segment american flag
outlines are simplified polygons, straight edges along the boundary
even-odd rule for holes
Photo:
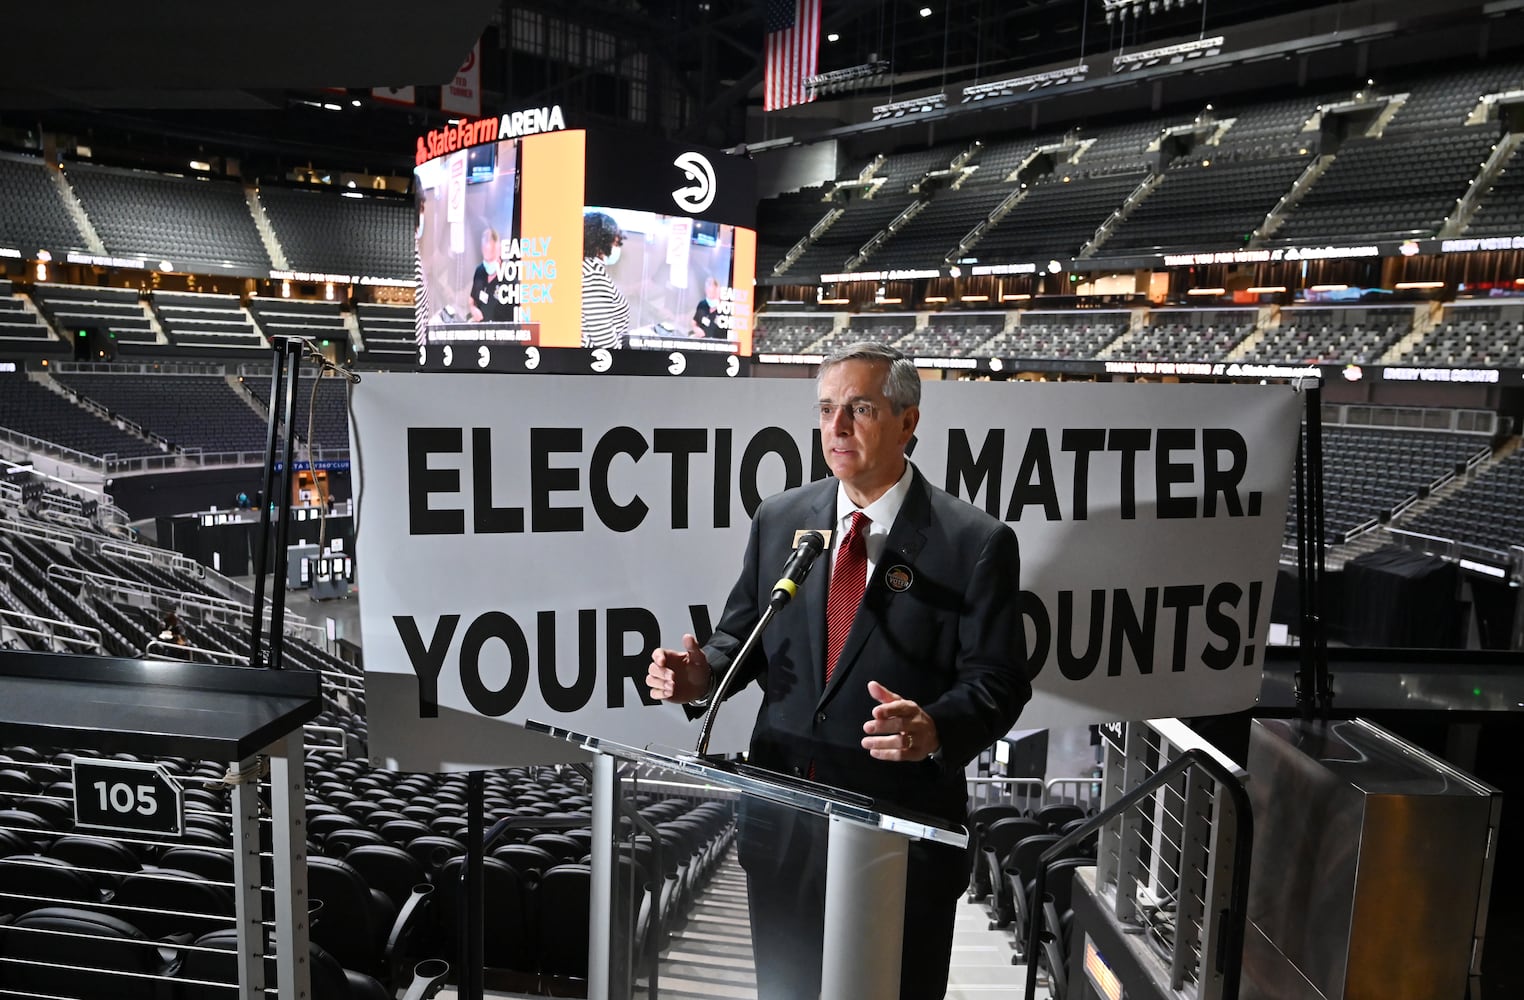
[[[820,0],[765,0],[765,27],[766,33],[764,111],[771,111],[813,101],[815,97],[806,90],[805,80],[816,73],[820,32]]]

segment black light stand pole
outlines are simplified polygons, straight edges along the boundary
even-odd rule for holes
[[[1321,379],[1309,387],[1308,410],[1309,467],[1308,472],[1311,518],[1313,527],[1312,546],[1312,563],[1315,569],[1312,595],[1313,659],[1317,708],[1321,717],[1326,718],[1332,707],[1333,693],[1331,673],[1328,668],[1326,624],[1322,585],[1324,579],[1326,550],[1321,399]]]
[[[249,661],[251,666],[267,665],[272,669],[280,669],[283,650],[284,582],[286,567],[285,543],[289,519],[291,466],[294,437],[293,418],[302,342],[299,338],[277,337],[272,342],[273,362],[259,535],[255,553],[255,583]],[[268,564],[272,554],[275,562],[274,580],[271,585],[272,624],[268,665],[262,659],[263,631],[262,627]],[[277,442],[283,417],[285,435],[277,487]],[[275,508],[276,538],[273,554],[270,546],[272,504]]]
[[[1311,530],[1306,469],[1308,451],[1305,424],[1311,418],[1304,415],[1304,422],[1299,432],[1294,470],[1296,498],[1295,506],[1297,567],[1299,666],[1295,683],[1295,701],[1299,715],[1305,719],[1311,719],[1315,681],[1312,654],[1312,638],[1309,633],[1311,616],[1311,560],[1309,556],[1309,534]]]
[[[465,878],[459,900],[463,911],[458,925],[461,929],[460,948],[460,969],[457,978],[457,995],[460,1000],[483,1000],[484,986],[484,892],[483,875],[484,831],[484,771],[472,769],[467,776],[467,849],[463,865]]]
[[[287,389],[283,403],[283,416],[286,429],[280,475],[278,510],[281,514],[275,525],[276,536],[273,555],[274,562],[270,643],[270,667],[277,670],[283,667],[285,600],[285,586],[288,556],[287,545],[290,519],[292,468],[295,437],[294,416],[295,398],[298,390],[302,341],[295,338],[280,338],[288,352],[286,373]]]
[[[1327,717],[1333,701],[1332,679],[1328,669],[1322,586],[1326,557],[1323,482],[1323,444],[1321,420],[1321,383],[1313,380],[1307,387],[1304,415],[1305,432],[1299,440],[1295,472],[1297,495],[1296,516],[1300,644],[1299,669],[1295,686],[1295,698],[1298,711],[1302,718]]]

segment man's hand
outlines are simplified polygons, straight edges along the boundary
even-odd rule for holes
[[[707,658],[694,635],[686,633],[682,638],[684,649],[680,651],[657,648],[653,653],[652,661],[648,669],[646,681],[653,698],[684,704],[703,697],[709,689],[711,673]]]
[[[873,718],[864,724],[864,731],[869,735],[860,742],[875,759],[898,761],[923,761],[941,747],[935,722],[917,703],[902,698],[876,681],[870,681],[867,686],[870,694],[879,704],[873,709]]]

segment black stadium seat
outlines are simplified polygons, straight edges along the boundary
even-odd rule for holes
[[[1007,866],[1010,853],[1015,845],[1031,837],[1048,832],[1046,825],[1029,817],[1009,817],[995,820],[981,836],[981,848],[991,894],[988,904],[995,926],[1004,926],[1014,917],[1016,904],[1004,882],[1003,873]]]
[[[359,845],[345,854],[344,860],[362,876],[371,888],[384,894],[399,913],[415,887],[428,882],[428,871],[408,852],[390,845]]]
[[[210,986],[204,983],[232,983],[237,981],[238,936],[236,930],[220,930],[202,935],[193,941],[176,973],[181,982],[176,984],[176,995],[179,1000],[225,1000],[230,991],[224,985]],[[309,967],[313,1000],[393,1000],[394,995],[373,977],[343,967],[337,959],[315,942],[310,946]],[[273,939],[266,941],[266,982],[273,985],[276,980],[274,963],[275,943]]]
[[[225,928],[234,921],[235,905],[230,889],[212,882],[194,873],[160,868],[128,875],[110,900],[111,906],[133,910],[129,918],[150,937],[163,938],[178,936],[187,941],[201,934]]]
[[[541,971],[553,981],[569,986],[586,980],[588,973],[588,943],[585,929],[588,925],[591,876],[589,865],[566,864],[553,867],[544,873],[535,891],[537,922],[534,932],[534,947]]]
[[[212,882],[231,885],[234,880],[234,860],[229,852],[200,848],[177,846],[166,850],[157,858],[159,867],[190,873]]]
[[[94,905],[101,900],[102,893],[90,875],[66,861],[45,856],[13,856],[0,859],[0,912],[18,915],[48,906],[74,903]]]
[[[323,904],[311,929],[312,940],[334,955],[345,968],[383,979],[388,975],[388,940],[399,911],[384,893],[372,888],[354,867],[338,858],[310,857],[307,866],[309,898]]]
[[[131,849],[120,842],[99,837],[79,836],[66,836],[58,839],[48,848],[48,856],[68,863],[82,869],[94,869],[90,873],[100,891],[115,891],[124,877],[142,870],[142,862]]]
[[[487,968],[531,976],[544,966],[543,945],[536,939],[536,928],[540,922],[539,908],[549,897],[538,889],[532,893],[517,871],[504,862],[490,857],[483,859],[484,923],[484,963]],[[437,948],[443,947],[445,954],[455,954],[459,944],[461,896],[460,875],[463,857],[446,862],[435,878],[436,895],[432,902],[431,917]],[[587,923],[585,916],[580,938],[585,944]],[[553,888],[550,895],[555,896],[561,890]]]
[[[165,961],[157,945],[132,924],[117,917],[83,908],[54,906],[31,911],[8,926],[0,926],[0,989],[26,994],[121,1000],[163,1000],[165,984],[153,978],[172,974],[174,965]],[[88,954],[82,953],[79,935],[89,936]]]

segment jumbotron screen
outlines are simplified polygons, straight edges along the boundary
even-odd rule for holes
[[[755,282],[755,173],[749,160],[640,135],[566,129],[558,107],[459,123],[419,138],[415,156],[415,189],[419,206],[416,240],[420,284],[417,315],[419,345],[519,344],[543,347],[634,348],[751,354]]]

